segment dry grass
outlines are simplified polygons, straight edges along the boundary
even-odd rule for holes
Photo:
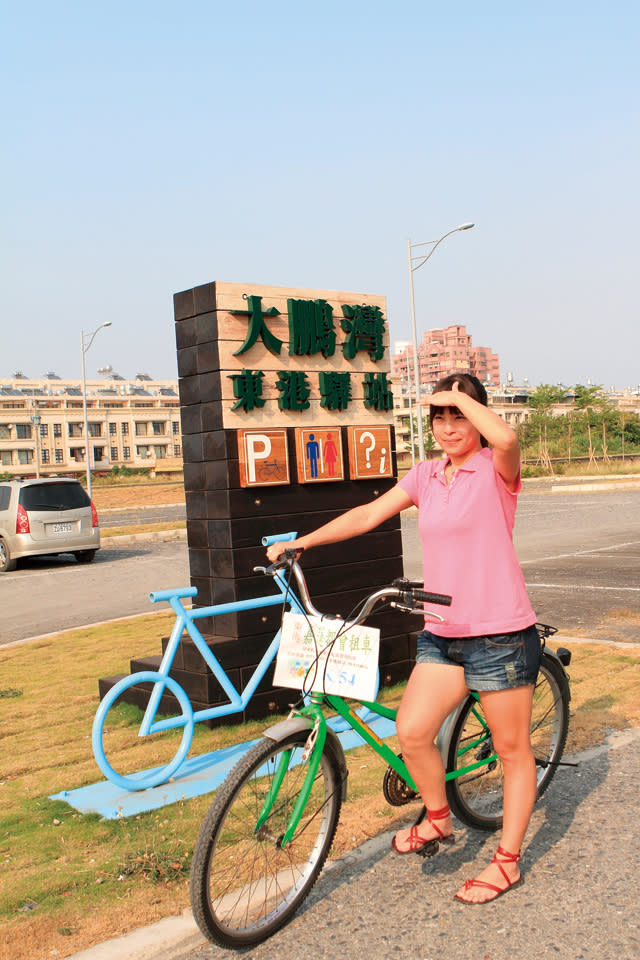
[[[612,608],[606,610],[601,617],[600,621],[583,632],[583,634],[591,638],[623,642],[640,642],[640,612],[627,608]]]
[[[640,682],[640,650],[637,646],[625,648],[593,643],[574,643],[562,641],[572,652],[572,662],[569,668],[572,698],[570,731],[566,750],[571,753],[603,742],[611,732],[630,726],[640,726],[640,702],[637,695]]]
[[[134,506],[147,506],[184,503],[186,498],[182,481],[171,482],[145,480],[135,484],[125,483],[92,487],[92,498],[97,510],[115,509]]]
[[[561,472],[562,476],[591,478],[602,476],[615,476],[640,475],[640,459],[629,458],[624,461],[618,460],[608,462],[598,459],[596,464],[583,463],[565,463]]]
[[[44,960],[55,954],[62,958],[92,944],[182,910],[188,903],[187,870],[195,838],[211,797],[198,798],[125,820],[103,821],[96,816],[81,815],[64,803],[47,799],[51,794],[100,780],[92,754],[90,733],[97,702],[97,678],[126,671],[130,657],[158,652],[160,638],[168,632],[171,616],[162,614],[63,634],[29,644],[0,648],[0,799],[0,939],[12,960]],[[573,699],[569,752],[602,742],[610,731],[640,723],[637,693],[640,679],[640,649],[565,642],[573,650],[571,673]],[[350,798],[344,807],[333,853],[339,856],[371,836],[409,818],[412,811],[388,807],[380,792],[384,765],[373,752],[364,746],[348,753]],[[259,722],[234,728],[196,729],[194,754],[258,736],[263,724]],[[120,726],[112,724],[113,743],[123,757],[134,756],[126,718]],[[397,701],[401,690],[393,690],[384,696]]]
[[[559,478],[588,479],[640,476],[640,459],[628,458],[624,461],[618,460],[607,462],[600,458],[593,463],[583,461],[579,462],[554,462],[551,472],[547,467],[537,464],[534,457],[523,461],[523,478]]]

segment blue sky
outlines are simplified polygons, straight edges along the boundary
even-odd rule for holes
[[[144,371],[158,377],[176,376],[172,293],[213,279],[385,294],[392,341],[410,336],[406,241],[433,240],[464,221],[475,221],[475,229],[449,237],[414,277],[418,330],[464,322],[475,343],[499,352],[503,379],[510,370],[516,381],[582,383],[637,387],[640,382],[640,326],[638,313],[639,9],[636,3],[548,2],[369,3],[327,0],[317,8],[290,2],[75,2],[2,4],[2,169],[3,202],[0,377],[22,370],[33,377],[52,369],[64,377],[80,376],[80,333],[111,319],[87,355],[87,376],[108,363],[125,377]]]

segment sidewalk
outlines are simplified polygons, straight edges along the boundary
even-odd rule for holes
[[[367,960],[466,960],[480,955],[495,960],[541,960],[548,957],[575,960],[636,960],[640,955],[640,934],[635,879],[640,873],[640,826],[636,814],[637,786],[640,781],[640,728],[613,735],[607,744],[568,758],[579,763],[579,768],[561,768],[533,814],[522,868],[527,880],[521,889],[485,908],[469,909],[452,901],[452,893],[494,851],[494,836],[462,828],[451,854],[426,861],[416,857],[396,857],[389,848],[391,834],[382,834],[325,869],[310,899],[286,928],[249,952],[253,960],[317,960],[342,956],[348,960],[365,953]],[[75,954],[71,960],[228,960],[239,953],[206,943],[188,911]]]

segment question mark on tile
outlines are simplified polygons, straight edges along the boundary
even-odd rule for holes
[[[375,438],[372,433],[367,431],[361,434],[359,442],[364,443],[367,439],[369,442],[365,449],[366,468],[371,470],[371,465],[370,456],[376,444]]]

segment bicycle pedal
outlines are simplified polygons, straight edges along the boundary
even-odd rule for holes
[[[436,855],[442,847],[442,852],[447,852],[447,849],[455,844],[455,836],[451,835],[443,838],[436,838],[426,844],[415,852],[426,859],[430,858]]]

